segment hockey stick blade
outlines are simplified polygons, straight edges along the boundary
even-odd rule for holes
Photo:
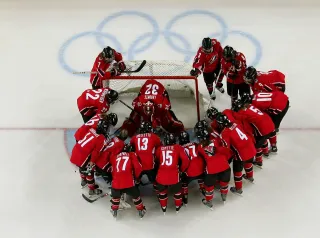
[[[147,63],[146,60],[143,60],[139,67],[135,70],[131,71],[124,71],[121,73],[136,73],[141,71],[146,64]]]
[[[106,193],[94,199],[91,199],[86,196],[87,195],[82,194],[82,196],[87,202],[92,203],[93,203],[101,198],[106,197],[104,196],[108,196],[108,193]]]

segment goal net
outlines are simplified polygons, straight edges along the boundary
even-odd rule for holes
[[[199,91],[197,78],[190,76],[191,65],[184,62],[168,61],[148,61],[140,72],[128,74],[123,74],[112,79],[104,82],[104,86],[107,86],[119,92],[121,99],[129,105],[131,106],[133,100],[138,94],[143,84],[149,79],[154,79],[161,83],[166,89],[169,95],[172,107],[172,111],[176,114],[177,118],[183,122],[186,128],[193,128],[196,122],[200,119],[204,112],[204,107],[203,98]],[[130,115],[130,110],[120,104],[111,108],[111,111],[117,113],[121,122]],[[143,61],[126,61],[127,69],[125,70],[135,70]]]

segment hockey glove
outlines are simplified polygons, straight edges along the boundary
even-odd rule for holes
[[[123,61],[119,61],[121,62],[118,62],[118,68],[120,72],[123,72],[126,68],[126,66],[124,62]]]
[[[201,73],[201,71],[199,69],[195,68],[196,69],[192,69],[190,72],[190,75],[196,77],[198,77]]]

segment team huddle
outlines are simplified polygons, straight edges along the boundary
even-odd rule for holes
[[[78,167],[81,178],[81,186],[87,186],[89,190],[87,200],[92,202],[106,195],[95,182],[95,176],[100,175],[106,182],[111,184],[111,214],[116,218],[122,201],[121,197],[125,194],[131,197],[141,219],[146,214],[146,208],[140,196],[141,177],[145,174],[152,185],[163,213],[167,211],[168,189],[173,192],[176,212],[179,212],[183,204],[188,204],[188,186],[190,182],[197,181],[203,204],[209,208],[213,207],[214,190],[220,191],[222,201],[226,201],[229,190],[229,184],[232,173],[234,178],[234,185],[230,187],[231,193],[243,194],[242,180],[254,181],[253,165],[261,168],[263,164],[263,157],[277,152],[277,135],[281,122],[289,108],[289,100],[285,92],[285,76],[280,72],[275,70],[264,73],[257,71],[253,66],[247,68],[244,55],[227,45],[224,50],[216,39],[204,38],[195,58],[190,74],[195,77],[202,73],[211,98],[215,100],[214,87],[222,93],[224,92],[222,81],[226,75],[228,93],[231,97],[232,107],[220,112],[217,108],[209,107],[206,112],[206,117],[196,123],[192,133],[196,141],[191,140],[192,136],[176,116],[170,102],[170,95],[161,83],[153,79],[146,80],[132,103],[131,113],[112,136],[110,130],[118,124],[118,116],[114,113],[107,113],[116,101],[122,102],[117,91],[103,85],[103,81],[121,74],[126,68],[121,54],[110,47],[106,47],[97,57],[92,70],[97,74],[92,74],[90,80],[92,88],[84,91],[77,100],[78,108],[84,123],[75,133],[76,143],[72,151],[70,161]]]

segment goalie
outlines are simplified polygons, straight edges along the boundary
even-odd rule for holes
[[[133,101],[132,105],[133,109],[128,119],[125,120],[122,126],[122,129],[127,130],[130,137],[132,137],[139,127],[142,121],[149,121],[152,125],[153,128],[159,131],[161,128],[169,132],[174,134],[179,133],[184,130],[184,126],[182,122],[178,120],[174,113],[171,109],[171,105],[168,94],[166,90],[163,85],[155,80],[151,79],[146,81],[146,83],[142,86],[138,95]]]

